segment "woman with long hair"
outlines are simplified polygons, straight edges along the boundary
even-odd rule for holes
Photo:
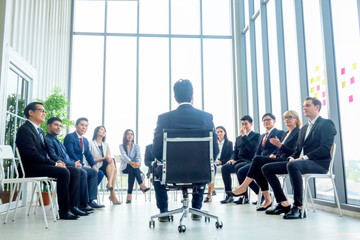
[[[121,156],[121,165],[120,170],[128,174],[128,191],[126,203],[131,203],[132,195],[133,188],[135,180],[136,179],[140,187],[140,189],[143,193],[148,192],[149,188],[145,186],[141,177],[142,173],[140,170],[141,162],[141,158],[140,149],[138,145],[134,143],[134,130],[128,129],[124,132],[123,139],[123,143],[119,145]]]
[[[112,158],[110,153],[109,144],[105,142],[106,138],[106,128],[103,126],[99,126],[95,128],[92,140],[89,145],[91,154],[92,153],[93,157],[98,169],[104,172],[104,175],[108,178],[108,183],[106,187],[110,193],[109,200],[115,204],[120,204],[117,198],[115,193],[114,188],[116,177],[117,172],[114,159]]]

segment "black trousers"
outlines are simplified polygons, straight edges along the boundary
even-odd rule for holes
[[[261,169],[265,164],[274,162],[285,161],[278,158],[272,158],[264,156],[256,156],[253,160],[250,166],[250,168],[247,174],[247,177],[255,179],[256,182],[262,190],[262,191],[266,191],[269,190],[269,186],[267,181],[261,170]]]
[[[62,211],[69,211],[70,207],[79,206],[80,202],[80,180],[81,170],[73,167],[69,167],[65,168],[61,167],[57,167],[52,165],[30,164],[24,166],[26,177],[51,177],[57,179],[57,191],[59,210]]]
[[[249,163],[244,166],[238,169],[236,173],[238,180],[240,184],[244,181],[250,168],[251,164],[252,163]],[[249,186],[257,195],[259,192],[259,187],[257,183],[258,182],[252,181],[249,185]],[[245,196],[248,197],[248,196],[247,192]]]
[[[128,194],[132,194],[134,183],[136,178],[137,181],[139,185],[143,183],[142,176],[141,178],[141,173],[142,173],[139,168],[134,168],[129,164],[128,163],[126,169],[123,170],[123,173],[127,173],[128,175]]]
[[[298,161],[286,162],[288,161],[283,162],[271,163],[266,164],[262,167],[262,171],[265,177],[268,181],[272,188],[277,201],[278,202],[286,201],[287,200],[282,190],[281,185],[278,178],[277,178],[276,174],[289,174],[290,181],[294,191],[294,206],[302,207],[303,191],[303,181],[302,174],[314,173],[318,173],[323,174],[329,171],[318,164],[314,161],[310,160],[296,160]]]
[[[244,160],[245,161],[242,161],[233,165],[234,164],[226,164],[222,165],[221,170],[223,182],[225,187],[225,191],[232,191],[231,178],[231,174],[233,173],[237,173],[238,169],[248,164],[248,162]]]

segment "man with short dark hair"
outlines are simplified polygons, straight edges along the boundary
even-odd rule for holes
[[[48,119],[47,124],[48,132],[46,136],[50,151],[60,160],[64,162],[68,167],[74,167],[80,169],[81,173],[80,184],[80,200],[75,207],[71,210],[73,213],[81,216],[85,216],[89,214],[86,210],[94,210],[87,206],[88,192],[88,183],[87,185],[88,178],[87,173],[82,167],[81,162],[72,160],[67,153],[64,145],[59,141],[57,137],[61,133],[62,119],[55,117],[52,118]],[[79,206],[86,211],[83,211],[78,208]],[[93,178],[96,177],[96,172],[93,176]],[[81,206],[79,205],[81,201]]]
[[[105,205],[100,205],[95,202],[95,199],[97,199],[97,186],[101,181],[104,176],[104,174],[101,170],[97,169],[95,162],[91,153],[89,149],[89,142],[84,136],[88,128],[88,118],[78,118],[75,126],[76,130],[72,133],[67,134],[64,140],[64,144],[66,148],[68,154],[72,160],[76,162],[79,161],[85,171],[87,171],[88,179],[88,203],[82,202],[80,210],[88,210],[90,205],[91,208],[103,208]],[[84,156],[90,166],[85,165],[83,161]]]
[[[267,214],[276,215],[285,212],[284,219],[301,219],[303,189],[303,183],[302,174],[306,174],[315,173],[324,174],[328,172],[329,166],[331,160],[330,151],[334,141],[334,138],[337,132],[333,122],[329,119],[323,119],[319,114],[321,107],[321,103],[318,99],[311,97],[307,97],[303,104],[303,111],[305,116],[309,118],[309,122],[301,128],[294,153],[288,158],[288,161],[284,162],[270,163],[263,166],[262,171],[272,188],[278,204],[275,209],[266,211]],[[276,174],[287,174],[288,172],[294,192],[294,203],[291,209]],[[306,217],[305,212],[303,217]]]
[[[222,178],[225,186],[225,191],[232,191],[231,180],[231,174],[236,173],[238,169],[250,163],[254,155],[259,141],[260,135],[259,133],[255,133],[252,129],[253,123],[253,119],[248,115],[246,115],[241,118],[241,123],[242,127],[240,130],[240,136],[237,137],[232,155],[229,161],[221,167]],[[225,204],[233,202],[234,200],[232,196],[226,195],[225,199],[219,202]],[[258,192],[258,187],[254,181],[250,187],[256,192]],[[247,197],[243,199],[239,199],[236,203],[246,203]]]
[[[41,102],[32,102],[25,107],[24,114],[28,120],[18,129],[16,140],[16,143],[22,160],[25,173],[27,177],[41,177],[45,176],[55,178],[57,179],[57,192],[59,208],[59,213],[60,219],[72,220],[78,218],[78,214],[75,210],[75,216],[70,210],[77,206],[79,200],[80,170],[72,167],[66,168],[65,163],[52,154],[43,132],[40,128],[40,124],[45,122],[46,112]]]
[[[163,152],[163,129],[214,129],[213,150],[213,156],[217,156],[219,149],[216,136],[217,136],[214,127],[212,115],[206,112],[197,109],[192,106],[193,98],[193,87],[190,81],[181,79],[174,84],[174,92],[175,98],[179,105],[177,109],[163,114],[159,115],[155,132],[153,143],[153,155],[156,159],[161,160]],[[166,188],[157,181],[154,182],[157,204],[161,214],[168,211],[168,200]],[[205,184],[197,187],[197,191],[193,191],[192,208],[201,209]],[[192,213],[192,220],[200,220],[201,216]],[[160,217],[158,221],[168,221],[168,217]]]

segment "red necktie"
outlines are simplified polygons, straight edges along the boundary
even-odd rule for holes
[[[82,149],[84,149],[84,145],[83,138],[80,138],[80,142]]]
[[[267,131],[264,138],[263,139],[262,144],[263,148],[265,146],[265,142],[266,142],[268,136],[268,132]]]

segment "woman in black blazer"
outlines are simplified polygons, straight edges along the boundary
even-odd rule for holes
[[[228,140],[226,129],[222,126],[218,126],[217,128],[216,126],[216,131],[218,139],[219,149],[219,153],[215,160],[215,166],[223,165],[224,164],[228,161],[230,160],[232,154],[233,144],[232,142]],[[216,195],[214,184],[213,182],[209,184],[208,185],[208,193],[204,201],[204,203],[213,201],[212,200],[212,195]],[[215,168],[215,174],[216,172],[216,166]]]
[[[266,164],[271,162],[286,161],[288,157],[292,154],[295,149],[296,144],[298,137],[299,132],[299,128],[301,125],[301,121],[296,111],[292,110],[284,112],[283,117],[288,130],[283,140],[276,137],[269,140],[271,144],[275,145],[278,149],[268,157],[264,156],[256,156],[253,160],[250,168],[245,179],[241,185],[236,189],[232,193],[233,196],[239,196],[246,192],[248,186],[254,179],[260,187],[263,193],[265,200],[261,206],[256,211],[264,211],[272,205],[269,189],[268,183],[261,170],[262,166]]]

